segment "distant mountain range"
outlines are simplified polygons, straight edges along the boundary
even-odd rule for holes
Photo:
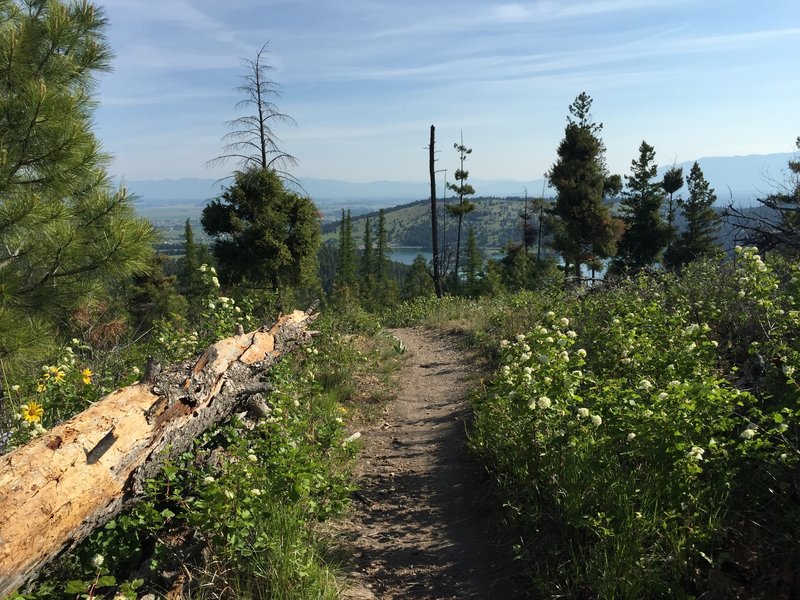
[[[698,161],[707,179],[716,191],[720,204],[731,202],[745,206],[754,203],[755,199],[768,193],[781,182],[789,160],[794,156],[790,152],[777,154],[702,158]],[[425,181],[392,181],[356,182],[311,178],[300,178],[303,191],[313,198],[327,218],[333,217],[340,209],[351,209],[355,215],[429,197],[429,184]],[[186,178],[183,179],[137,180],[124,182],[127,189],[138,196],[137,209],[144,215],[154,220],[196,218],[208,199],[218,196],[229,180]],[[491,180],[470,178],[478,196],[503,198],[523,195],[526,188],[529,197],[538,197],[542,192],[544,183],[542,179],[523,181]],[[694,161],[679,163],[687,176]],[[553,190],[544,186],[544,196],[554,196]],[[658,174],[662,173],[672,165],[662,165]]]

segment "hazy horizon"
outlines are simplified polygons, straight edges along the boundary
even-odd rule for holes
[[[554,161],[570,102],[583,90],[594,98],[593,117],[602,124],[609,169],[624,174],[643,139],[655,147],[659,165],[705,157],[791,152],[800,128],[800,113],[795,109],[800,83],[792,74],[800,47],[800,5],[794,0],[766,0],[757,4],[740,0],[585,0],[519,2],[346,0],[334,3],[317,0],[232,0],[223,4],[210,0],[117,0],[101,3],[109,20],[108,40],[115,53],[114,72],[100,77],[95,129],[106,150],[116,156],[110,173],[131,180],[194,177],[218,179],[235,170],[235,164],[207,169],[205,163],[221,153],[225,121],[240,115],[233,109],[240,96],[234,91],[244,73],[240,58],[250,58],[268,40],[273,78],[282,87],[278,107],[297,121],[297,127],[276,127],[282,148],[300,158],[295,176],[349,181],[416,180],[426,177],[429,125],[437,125],[438,168],[453,171],[458,164],[453,145],[463,130],[465,144],[475,150],[466,164],[472,178],[529,181],[539,179]]]

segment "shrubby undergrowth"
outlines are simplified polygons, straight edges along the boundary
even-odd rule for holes
[[[352,413],[384,391],[393,360],[399,352],[391,338],[378,334],[377,323],[360,312],[336,315],[331,311],[314,324],[321,332],[314,343],[287,356],[268,373],[274,390],[265,399],[269,414],[257,418],[240,413],[201,436],[192,449],[164,467],[162,475],[148,483],[147,497],[131,510],[115,518],[50,567],[34,585],[11,598],[120,597],[135,598],[148,590],[160,593],[180,579],[193,598],[337,598],[335,571],[317,524],[342,512],[351,492],[350,467],[358,445],[358,434],[350,425]],[[147,356],[155,356],[165,364],[189,358],[217,339],[233,334],[236,327],[255,328],[254,299],[221,297],[215,271],[205,265],[200,268],[201,291],[193,300],[197,318],[158,321],[150,337],[128,345],[123,356],[111,357],[76,339],[36,379],[13,386],[5,450],[9,451],[84,408],[118,386],[139,380]],[[370,390],[359,389],[358,378],[369,378]]]
[[[777,258],[764,261],[753,248],[739,249],[734,261],[697,263],[681,275],[645,275],[579,294],[523,296],[519,311],[495,310],[490,330],[500,352],[500,367],[492,384],[474,400],[476,415],[471,444],[495,477],[523,535],[519,550],[541,589],[560,597],[690,597],[706,593],[776,598],[797,584],[793,576],[800,568],[800,548],[795,533],[800,522],[797,493],[799,390],[794,377],[800,349],[796,334],[800,320],[796,304],[800,269]]]

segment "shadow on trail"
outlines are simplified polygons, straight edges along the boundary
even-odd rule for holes
[[[361,487],[355,515],[359,528],[353,539],[359,571],[377,598],[431,599],[494,598],[501,599],[530,598],[517,572],[509,540],[500,541],[499,530],[486,476],[469,455],[466,443],[466,423],[469,413],[464,396],[467,388],[466,379],[475,374],[475,367],[445,334],[420,330],[404,330],[398,335],[413,353],[404,372],[404,381],[397,400],[387,411],[384,427],[365,433],[364,471],[359,481]]]

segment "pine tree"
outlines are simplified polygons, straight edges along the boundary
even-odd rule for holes
[[[653,181],[657,171],[654,148],[643,141],[639,149],[640,154],[638,159],[632,161],[631,168],[632,175],[627,176],[627,189],[623,194],[621,209],[626,228],[619,246],[619,252],[615,264],[615,270],[629,270],[636,271],[652,264],[658,260],[669,239],[669,229],[661,215],[661,209],[664,197],[664,190],[660,181]]]
[[[665,172],[662,181],[662,187],[668,196],[667,221],[669,232],[669,240],[666,253],[669,253],[671,245],[676,236],[675,220],[676,204],[676,200],[681,201],[674,198],[674,194],[683,187],[684,183],[683,172],[683,168],[674,165]]]
[[[581,275],[581,265],[599,258],[606,258],[615,252],[619,229],[603,198],[616,192],[621,182],[618,176],[610,176],[607,172],[604,159],[605,148],[599,136],[603,124],[592,123],[590,113],[592,98],[583,91],[570,106],[564,138],[558,148],[558,160],[547,174],[547,178],[559,193],[548,223],[554,235],[554,246],[562,254],[565,264],[573,269],[576,276]]]
[[[337,272],[335,280],[335,288],[342,292],[351,293],[356,291],[357,287],[357,256],[352,229],[352,220],[350,210],[345,211],[342,208],[341,216],[338,255]]]
[[[97,74],[108,70],[112,54],[103,35],[107,24],[101,10],[87,2],[64,2],[57,0],[10,0],[0,3],[0,195],[0,280],[0,358],[7,366],[38,358],[54,340],[55,323],[69,323],[71,312],[81,307],[84,311],[96,301],[101,301],[111,287],[148,268],[153,236],[151,225],[135,216],[131,199],[124,190],[113,192],[105,170],[108,159],[91,130],[95,101],[92,94]]]
[[[186,218],[184,232],[184,252],[179,264],[178,282],[181,293],[188,298],[193,298],[198,286],[198,268],[201,263],[198,262],[198,249],[194,242],[194,235],[190,220]]]
[[[474,228],[470,226],[468,233],[466,251],[466,281],[467,293],[470,295],[477,295],[479,291],[479,278],[483,263],[483,258],[477,244]]]
[[[434,291],[430,284],[431,280],[427,268],[427,263],[423,255],[418,255],[414,260],[405,278],[401,293],[403,299],[408,300],[423,296],[430,296]]]
[[[715,253],[719,248],[716,242],[716,236],[720,227],[720,217],[713,207],[717,199],[714,191],[706,180],[699,164],[695,161],[687,178],[688,198],[684,201],[679,201],[679,205],[686,223],[674,246],[664,259],[669,266],[680,267],[692,261]]]
[[[461,144],[455,143],[454,148],[459,152],[460,168],[455,171],[456,184],[448,184],[448,188],[458,195],[458,204],[447,204],[447,211],[453,216],[457,218],[457,239],[455,255],[455,263],[454,272],[456,283],[460,282],[459,275],[461,252],[461,243],[462,221],[466,215],[475,210],[475,204],[470,201],[468,197],[475,194],[473,186],[466,182],[470,173],[464,169],[464,163],[467,156],[472,153],[472,149],[466,147],[463,143],[463,133],[461,134]]]
[[[375,262],[375,279],[379,289],[383,290],[388,282],[388,277],[389,259],[391,252],[388,241],[388,233],[386,227],[385,210],[380,208],[378,221],[377,244]]]
[[[364,231],[362,239],[363,249],[361,256],[360,270],[360,278],[362,297],[368,299],[372,298],[374,291],[374,281],[375,261],[372,237],[371,219],[367,217],[364,224]]]
[[[204,230],[215,238],[213,249],[221,278],[225,283],[234,284],[246,281],[258,285],[266,285],[277,294],[279,306],[287,289],[306,285],[316,276],[318,250],[321,238],[318,210],[309,198],[286,190],[278,174],[270,169],[255,168],[234,174],[234,183],[204,208],[201,220]]]
[[[292,117],[280,111],[274,100],[280,96],[280,89],[277,83],[269,78],[269,73],[274,68],[267,63],[267,44],[263,45],[257,53],[255,59],[242,59],[245,70],[242,85],[235,89],[244,95],[243,99],[237,103],[236,108],[244,108],[253,112],[226,122],[230,132],[222,139],[226,142],[222,155],[212,160],[211,164],[223,163],[232,160],[238,162],[242,171],[254,169],[265,169],[274,171],[283,179],[296,182],[295,178],[288,173],[288,168],[297,164],[297,159],[279,147],[279,140],[273,128],[275,123],[296,124]]]

